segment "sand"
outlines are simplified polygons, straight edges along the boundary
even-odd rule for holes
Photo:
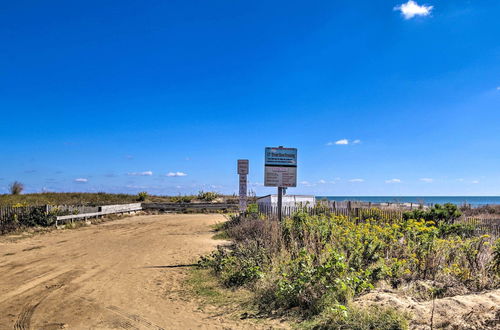
[[[226,220],[222,215],[167,215],[136,216],[72,230],[59,230],[12,242],[3,239],[0,244],[0,329],[217,329],[254,328],[255,324],[217,313],[200,309],[199,301],[188,292],[184,283],[190,267],[199,256],[213,250],[220,241],[213,241],[210,225]]]
[[[411,315],[410,329],[431,329],[431,324],[433,329],[500,329],[500,290],[493,290],[476,294],[460,295],[427,301],[417,301],[413,299],[394,292],[377,292],[376,290],[355,299],[355,304],[362,306],[375,305],[385,307],[390,307],[407,312]]]

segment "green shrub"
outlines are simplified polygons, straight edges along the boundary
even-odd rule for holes
[[[219,193],[213,192],[209,192],[199,191],[197,198],[200,200],[210,202],[220,197],[221,196]]]
[[[452,235],[458,236],[470,238],[470,237],[474,236],[475,232],[475,226],[471,224],[461,223],[447,224],[449,223],[441,223],[438,225],[439,231],[439,236],[445,238],[445,237],[454,236]]]
[[[300,210],[280,223],[255,217],[235,216],[225,225],[227,233],[235,242],[232,249],[220,249],[202,262],[205,266],[209,266],[225,286],[250,286],[256,294],[256,298],[263,311],[281,311],[296,307],[305,317],[319,317],[332,310],[341,311],[346,317],[332,319],[335,325],[351,325],[353,329],[402,329],[405,322],[395,314],[381,312],[380,318],[347,308],[343,311],[341,306],[349,306],[352,298],[374,288],[381,281],[389,282],[395,289],[402,284],[423,280],[435,283],[443,296],[452,288],[474,292],[498,287],[500,283],[500,243],[492,244],[492,240],[488,235],[472,236],[472,228],[466,225],[448,223],[448,218],[434,215],[427,219],[406,217],[396,222],[392,219],[376,220],[368,218],[363,221],[351,220],[347,217],[324,214],[314,216]],[[447,214],[454,214],[453,209],[447,208]],[[362,323],[357,323],[356,318],[360,318]]]
[[[137,201],[145,201],[147,199],[148,195],[148,193],[146,192],[139,192],[137,197]]]
[[[436,223],[440,223],[442,222],[447,223],[451,223],[455,219],[461,216],[461,213],[456,205],[449,203],[443,204],[445,205],[436,204],[431,208],[427,210],[422,210],[420,209],[407,212],[404,213],[403,216],[405,220],[412,219],[418,220],[423,219],[427,221],[433,221]]]
[[[251,283],[260,278],[262,274],[262,270],[265,266],[266,262],[266,256],[263,249],[254,244],[250,244],[244,245],[238,244],[231,250],[220,247],[210,255],[201,259],[199,263],[200,267],[211,267],[220,278],[223,284],[228,287],[239,286],[245,285]]]
[[[258,206],[256,203],[252,203],[247,206],[247,208],[246,212],[249,214],[258,214],[259,211]]]

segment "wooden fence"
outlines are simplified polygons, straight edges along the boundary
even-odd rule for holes
[[[130,204],[125,204],[111,205],[101,206],[97,208],[97,212],[84,213],[78,214],[73,214],[61,216],[57,216],[55,224],[56,226],[67,221],[71,221],[76,220],[102,217],[106,215],[115,214],[128,213],[143,210],[141,203],[132,203]]]
[[[0,208],[0,233],[4,233],[15,229],[20,226],[31,223],[36,222],[38,215],[45,214],[47,213],[47,206],[27,206],[21,207],[5,206]]]
[[[143,203],[142,206],[144,210],[153,210],[165,212],[188,213],[205,213],[228,212],[238,212],[238,204],[222,203]]]
[[[282,217],[289,217],[300,210],[307,213],[310,215],[319,215],[324,214],[328,215],[343,216],[353,219],[375,219],[397,221],[402,220],[403,215],[403,211],[399,210],[393,210],[369,208],[355,207],[348,208],[342,207],[342,208],[324,205],[320,205],[315,207],[305,206],[282,206]],[[278,212],[278,207],[275,205],[270,205],[260,204],[258,207],[260,213],[270,217],[276,217]]]
[[[103,216],[109,214],[130,212],[140,210],[153,210],[165,212],[192,213],[238,212],[238,204],[215,203],[132,203],[134,204],[110,205],[101,207],[64,205],[54,206],[45,205],[41,206],[5,207],[0,207],[0,232],[10,231],[20,225],[19,220],[29,223],[35,221],[35,218],[52,213],[57,215],[56,224],[69,220]],[[341,216],[345,216],[351,219],[361,220],[368,219],[376,219],[388,221],[400,221],[404,215],[402,210],[368,208],[364,207],[346,207],[337,207],[342,204],[331,203],[333,204],[321,204],[317,207],[283,206],[282,211],[283,217],[288,217],[301,210],[313,215],[325,214]],[[453,222],[473,225],[477,234],[488,234],[500,237],[500,218],[460,217]],[[277,206],[260,204],[258,208],[260,213],[270,217],[277,217]]]
[[[93,217],[98,217],[110,214],[122,213],[142,210],[141,203],[135,203],[131,204],[127,204],[100,206],[88,206],[60,205],[54,206],[50,205],[36,206],[23,206],[19,207],[7,206],[0,207],[0,234],[14,230],[19,227],[28,226],[37,226],[35,225],[47,226],[53,224],[57,225],[65,222],[69,220],[85,219]]]
[[[461,217],[455,220],[454,223],[461,223],[468,224],[474,226],[476,234],[488,234],[496,237],[500,237],[500,218],[485,218],[475,217]]]
[[[357,207],[355,208],[341,208],[330,206],[324,204],[316,207],[306,206],[282,206],[282,217],[291,217],[295,212],[302,211],[312,215],[321,215],[319,214],[342,216],[348,217],[349,219],[356,220],[374,219],[395,222],[402,220],[404,211],[400,210],[382,209]],[[476,234],[488,234],[496,237],[500,237],[500,218],[461,217],[453,222],[467,224],[474,226]],[[277,218],[278,209],[276,205],[267,205],[259,204],[259,213],[271,218]]]

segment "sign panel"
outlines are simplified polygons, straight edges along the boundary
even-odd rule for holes
[[[269,166],[265,166],[265,172],[264,185],[270,187],[297,187],[297,167]]]
[[[239,184],[239,206],[240,212],[245,212],[247,208],[247,175],[249,172],[249,161],[245,159],[241,159],[236,163],[238,164]]]
[[[286,166],[297,167],[297,148],[281,148],[265,147],[265,166]]]
[[[240,198],[242,197],[246,197],[247,195],[247,176],[245,175],[240,175],[239,178],[239,194]]]
[[[244,159],[240,159],[239,161],[238,159],[238,174],[243,175],[247,175],[249,172],[249,160]]]

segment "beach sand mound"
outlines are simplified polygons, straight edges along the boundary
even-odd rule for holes
[[[403,296],[399,293],[375,290],[356,299],[354,303],[361,307],[373,305],[383,307],[390,307],[410,314],[411,318],[410,329],[430,329],[432,323],[433,329],[500,329],[500,289],[481,293],[464,295],[460,295],[427,301],[418,301],[412,298]]]

